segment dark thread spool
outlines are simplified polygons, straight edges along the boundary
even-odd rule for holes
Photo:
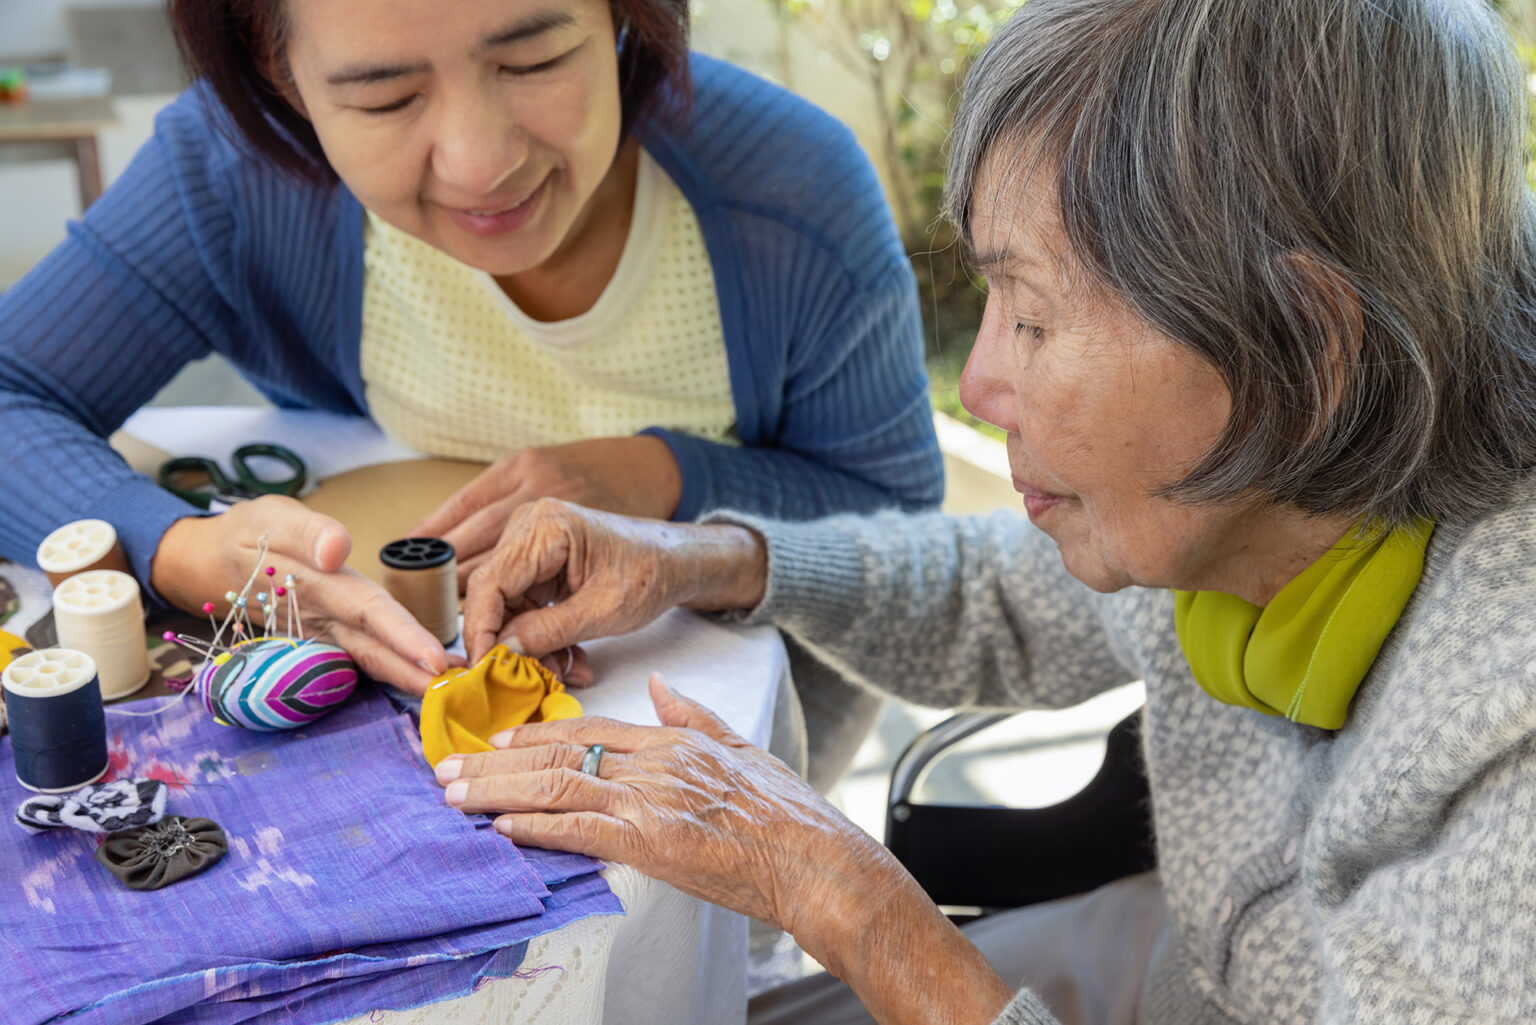
[[[383,581],[386,590],[444,645],[451,644],[458,635],[458,594],[455,550],[451,544],[439,538],[415,537],[393,541],[381,548],[379,559],[384,568]]]
[[[36,792],[55,793],[71,791],[99,779],[109,768],[103,702],[94,661],[83,653],[58,647],[29,653],[7,665],[2,675],[17,778],[21,785]]]

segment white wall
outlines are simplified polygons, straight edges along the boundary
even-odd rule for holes
[[[700,51],[726,59],[782,85],[815,102],[851,128],[881,173],[885,174],[878,143],[878,100],[869,85],[834,58],[801,22],[781,22],[763,0],[693,0],[693,45]]]
[[[65,11],[71,7],[146,7],[146,0],[28,0],[0,0],[0,63],[61,57],[67,53],[69,41]],[[159,0],[150,0],[151,6]]]
[[[68,159],[20,160],[11,161],[0,155],[0,290],[12,284],[64,238],[66,221],[81,213],[74,162]],[[152,135],[154,115],[175,96],[121,97],[113,100],[120,126],[102,133],[99,141],[103,180],[108,185],[121,174],[136,151]],[[0,153],[14,149],[0,146]]]

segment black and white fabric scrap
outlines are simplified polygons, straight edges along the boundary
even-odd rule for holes
[[[93,784],[67,794],[34,796],[22,803],[15,813],[16,824],[28,832],[37,833],[47,829],[64,827],[101,834],[136,828],[159,822],[165,815],[169,789],[163,781],[149,779],[135,779]]]

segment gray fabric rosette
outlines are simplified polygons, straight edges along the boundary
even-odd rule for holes
[[[96,852],[96,859],[131,889],[153,891],[204,871],[219,861],[229,849],[223,829],[209,819],[169,816],[155,824],[110,834]]]

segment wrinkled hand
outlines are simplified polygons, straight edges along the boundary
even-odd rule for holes
[[[499,812],[494,828],[518,844],[573,851],[626,864],[693,895],[798,934],[816,932],[805,916],[842,904],[834,889],[849,886],[849,877],[889,857],[884,848],[848,820],[780,760],[744,741],[710,711],[664,687],[659,674],[651,675],[650,692],[662,727],[643,727],[595,717],[525,725],[491,738],[496,751],[447,757],[436,767],[439,781],[447,784],[445,799],[465,812]],[[605,745],[597,778],[579,771],[588,744]],[[828,869],[833,866],[861,866],[855,873]]]
[[[496,544],[511,513],[520,506],[541,498],[559,498],[590,508],[655,519],[670,519],[681,497],[681,474],[667,443],[648,435],[589,439],[562,445],[520,449],[501,457],[414,527],[410,535],[440,537],[455,547],[461,593],[470,575]]]
[[[164,534],[152,562],[151,584],[164,599],[185,610],[200,613],[204,602],[213,601],[220,616],[227,612],[226,591],[239,591],[256,565],[259,535],[265,533],[269,542],[266,564],[276,568],[278,581],[287,573],[295,575],[305,634],[331,641],[348,652],[367,676],[416,694],[423,693],[432,676],[458,661],[379,585],[344,566],[352,541],[343,525],[284,496],[267,496],[238,504],[218,516],[180,519]]]
[[[766,582],[766,555],[755,533],[730,525],[698,526],[627,518],[550,499],[517,508],[506,524],[499,544],[472,575],[463,607],[465,644],[471,660],[477,660],[497,642],[537,657],[584,640],[636,630],[676,605],[705,609],[750,608],[760,600]]]

